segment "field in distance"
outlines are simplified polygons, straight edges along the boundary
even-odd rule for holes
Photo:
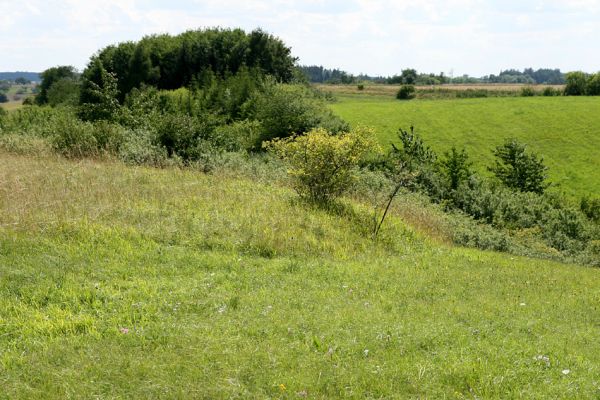
[[[455,91],[478,90],[484,90],[492,92],[502,92],[511,93],[515,95],[520,93],[523,87],[530,87],[539,92],[543,91],[545,88],[550,87],[556,90],[562,90],[565,85],[537,85],[515,84],[446,84],[442,85],[435,85],[416,86],[416,90],[442,90]],[[364,95],[387,96],[394,97],[402,85],[373,84],[365,84],[362,90],[358,90],[358,84],[350,85],[314,84],[315,87],[324,92],[340,95],[359,94]]]
[[[371,210],[352,202],[347,216],[300,205],[292,191],[256,176],[210,175],[185,170],[126,167],[117,163],[16,156],[0,153],[0,298],[0,380],[3,398],[21,398],[393,398],[596,398],[600,389],[600,348],[597,344],[600,270],[508,255],[440,245],[415,232],[393,213],[376,244],[365,231]]]
[[[600,97],[502,97],[471,99],[399,101],[390,96],[340,95],[337,102],[330,104],[334,111],[353,125],[365,125],[375,128],[383,145],[388,146],[392,142],[398,142],[397,133],[399,128],[408,129],[411,125],[423,136],[427,144],[440,154],[454,146],[460,148],[464,146],[480,171],[485,172],[485,167],[493,163],[492,150],[506,138],[513,137],[529,145],[529,149],[543,156],[550,171],[550,180],[568,194],[577,197],[589,194],[600,195]]]

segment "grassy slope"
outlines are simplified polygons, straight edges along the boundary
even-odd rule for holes
[[[397,140],[396,133],[399,127],[406,129],[413,124],[433,148],[440,153],[449,149],[452,145],[465,146],[473,160],[481,169],[493,163],[492,149],[503,142],[504,138],[515,137],[528,144],[532,150],[544,156],[550,171],[550,179],[569,194],[579,196],[590,193],[600,196],[600,98],[584,97],[579,98],[571,97],[497,98],[450,100],[422,100],[403,102],[383,97],[345,96],[331,106],[335,112],[351,123],[373,126],[380,135],[383,144]]]
[[[117,164],[27,158],[0,154],[0,397],[15,398],[115,397],[120,398],[196,397],[207,398],[299,398],[364,397],[495,398],[594,398],[600,392],[600,349],[597,344],[600,322],[600,270],[436,245],[421,237],[395,218],[390,219],[379,245],[372,245],[360,223],[364,215],[359,206],[342,217],[292,204],[294,196],[289,190],[252,180],[225,176],[208,176],[190,172],[123,167]]]

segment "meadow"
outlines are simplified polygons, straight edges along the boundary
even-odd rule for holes
[[[529,149],[544,157],[554,189],[573,197],[600,195],[600,99],[596,97],[503,97],[472,99],[398,101],[391,96],[353,95],[338,95],[338,100],[330,105],[333,111],[353,125],[367,125],[375,128],[383,145],[397,142],[397,132],[399,128],[408,129],[411,125],[439,155],[453,146],[465,147],[477,169],[485,174],[486,166],[494,164],[492,150],[506,139],[513,137],[529,145]]]
[[[337,212],[299,203],[294,192],[256,169],[241,173],[231,169],[205,174],[186,169],[129,167],[117,162],[90,160],[71,161],[52,155],[34,157],[0,153],[0,398],[457,398],[597,398],[600,393],[600,349],[597,344],[600,310],[599,269],[447,246],[423,234],[399,218],[403,211],[395,207],[377,242],[371,241],[368,226],[369,208],[348,198]]]

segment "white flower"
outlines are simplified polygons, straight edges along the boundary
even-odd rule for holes
[[[564,369],[563,371],[562,369],[562,373],[565,375],[567,375],[571,372],[570,369]]]

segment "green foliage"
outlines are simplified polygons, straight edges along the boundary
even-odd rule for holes
[[[359,84],[358,83],[357,88],[359,91],[363,91],[365,87],[365,85],[363,84]]]
[[[540,194],[549,186],[545,181],[547,177],[547,168],[543,162],[543,158],[539,158],[535,153],[526,154],[526,146],[518,142],[515,138],[511,139],[506,139],[504,144],[498,147],[493,151],[496,158],[495,166],[489,168],[502,183],[510,188],[524,192],[532,192]]]
[[[9,100],[6,94],[1,92],[0,93],[0,103],[5,103],[9,101]]]
[[[334,115],[326,106],[324,102],[306,87],[297,85],[269,85],[263,92],[255,92],[248,102],[244,106],[244,113],[247,118],[259,121],[262,126],[262,133],[255,144],[255,148],[260,148],[261,143],[276,138],[284,138],[292,135],[305,133],[315,128],[320,127],[332,133],[340,132],[348,129],[348,125],[342,120]]]
[[[47,102],[49,105],[54,107],[59,105],[76,106],[79,104],[80,90],[80,82],[71,78],[62,78],[52,84],[47,91]]]
[[[405,84],[400,87],[400,88],[396,95],[396,98],[400,100],[408,100],[413,99],[416,95],[416,90],[414,86],[414,85],[409,84]]]
[[[101,120],[114,121],[119,110],[117,79],[114,74],[107,71],[99,58],[94,58],[82,76],[82,82],[79,103],[79,114],[80,118],[86,121],[94,121]]]
[[[586,74],[580,71],[570,72],[566,74],[566,85],[563,93],[567,96],[576,96],[585,95],[587,90],[587,78]]]
[[[160,89],[170,90],[189,86],[198,79],[200,74],[210,71],[216,78],[223,79],[230,75],[235,75],[243,68],[259,70],[263,74],[272,76],[276,81],[291,82],[295,75],[295,59],[291,55],[290,49],[279,39],[259,29],[247,33],[240,29],[216,29],[188,31],[176,36],[166,34],[147,36],[137,43],[127,42],[114,46],[109,46],[99,52],[96,57],[101,60],[108,72],[115,74],[118,80],[119,100],[124,100],[125,96],[134,88],[139,88],[143,85],[152,85]]]
[[[142,129],[138,129],[130,132],[125,138],[119,149],[118,156],[120,160],[129,165],[145,165],[157,167],[164,167],[170,164],[169,158],[166,149],[157,143],[154,132]]]
[[[558,96],[562,93],[560,91],[555,89],[552,87],[545,87],[543,91],[542,90],[542,95],[548,97],[554,96]]]
[[[43,72],[41,74],[42,81],[39,86],[39,92],[35,99],[36,103],[39,105],[43,105],[48,103],[48,92],[53,85],[57,82],[63,79],[78,80],[78,75],[74,67],[70,66],[59,66],[57,67],[50,68]]]
[[[521,96],[524,97],[531,97],[536,95],[536,93],[532,86],[524,86],[521,90]]]
[[[462,90],[456,91],[456,97],[459,98],[482,98],[491,97],[492,91],[491,91],[484,89],[465,89],[467,90]]]
[[[52,145],[57,152],[69,158],[79,158],[100,156],[106,154],[116,154],[125,137],[122,127],[110,123],[106,121],[100,121],[93,123],[85,122],[72,118],[62,118],[57,120],[56,124],[53,128]]]
[[[467,180],[473,173],[470,168],[472,164],[469,160],[468,155],[463,147],[460,152],[453,146],[450,152],[445,152],[443,157],[439,162],[440,169],[446,180],[447,185],[450,190],[457,190],[461,184]]]
[[[600,222],[600,197],[593,198],[586,196],[581,199],[580,204],[580,208],[583,213],[591,220],[595,222]]]
[[[334,135],[322,128],[310,130],[305,135],[282,139],[277,139],[266,144],[266,148],[282,159],[288,167],[288,172],[293,179],[295,188],[300,196],[316,203],[326,203],[330,202],[348,190],[355,179],[355,172],[362,160],[370,153],[378,151],[378,147],[373,140],[373,132],[367,129],[355,129],[349,132]]]
[[[588,95],[595,96],[599,96],[600,94],[600,72],[598,72],[598,73],[590,75],[588,79],[586,92]]]

